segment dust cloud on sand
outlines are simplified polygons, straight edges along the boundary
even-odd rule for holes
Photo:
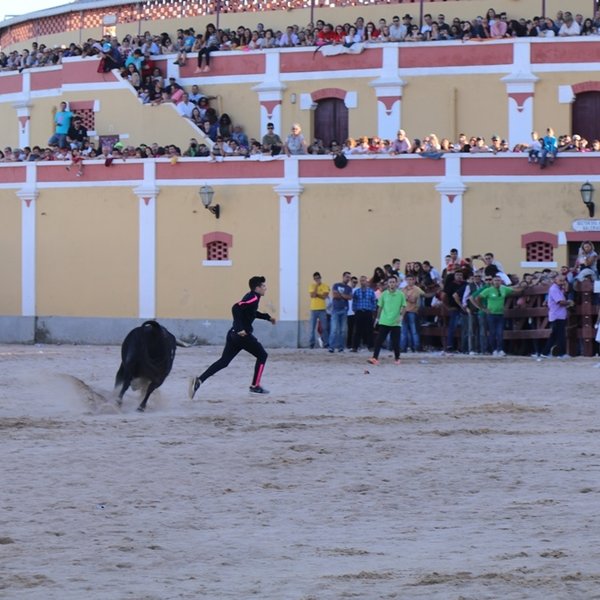
[[[186,398],[187,376],[199,373],[220,354],[222,348],[178,348],[174,369],[162,388],[151,396],[146,413],[136,413],[140,394],[128,391],[119,410],[112,382],[120,361],[119,347],[63,346],[0,346],[0,434],[3,446],[0,497],[0,598],[33,600],[130,599],[291,600],[388,599],[493,600],[600,599],[600,429],[596,359],[537,362],[528,358],[447,357],[410,354],[396,367],[384,352],[381,367],[366,365],[366,354],[329,355],[321,350],[271,350],[263,382],[272,394],[253,398],[247,391],[254,361],[243,355],[201,387],[193,403]]]

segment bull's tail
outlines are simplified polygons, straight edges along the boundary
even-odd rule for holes
[[[125,371],[123,363],[121,363],[120,368],[119,368],[115,378],[115,382],[114,387],[116,388],[123,385],[123,384],[125,377]]]

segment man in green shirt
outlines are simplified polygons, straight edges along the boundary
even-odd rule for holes
[[[391,338],[392,346],[395,358],[395,364],[400,365],[400,335],[402,322],[406,308],[406,297],[398,288],[398,279],[394,274],[387,279],[388,288],[379,296],[377,314],[375,322],[379,324],[379,333],[375,343],[373,357],[368,359],[369,363],[375,365],[380,364],[378,359],[381,348],[389,333]]]
[[[519,290],[502,285],[502,279],[497,275],[493,277],[491,286],[483,289],[477,296],[472,299],[472,303],[487,314],[489,342],[489,348],[494,356],[506,356],[503,347],[504,317],[504,310],[505,300],[509,295],[523,292]],[[482,298],[487,302],[487,308],[482,305]]]

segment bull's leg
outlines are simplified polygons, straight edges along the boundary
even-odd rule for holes
[[[144,412],[148,400],[151,393],[158,387],[155,382],[150,382],[146,391],[145,397],[144,398],[140,404],[137,409],[138,412]]]
[[[117,402],[120,407],[122,405],[123,397],[125,393],[129,387],[131,383],[131,381],[129,378],[125,378],[122,385],[121,390],[118,395],[118,397]]]

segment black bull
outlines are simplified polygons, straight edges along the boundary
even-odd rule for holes
[[[118,403],[122,404],[122,398],[134,379],[141,379],[148,384],[144,397],[137,410],[141,412],[145,410],[148,399],[152,392],[161,386],[171,371],[176,351],[176,339],[167,329],[154,320],[150,320],[135,328],[124,339],[121,350],[122,363],[116,375],[115,387],[121,386]]]

